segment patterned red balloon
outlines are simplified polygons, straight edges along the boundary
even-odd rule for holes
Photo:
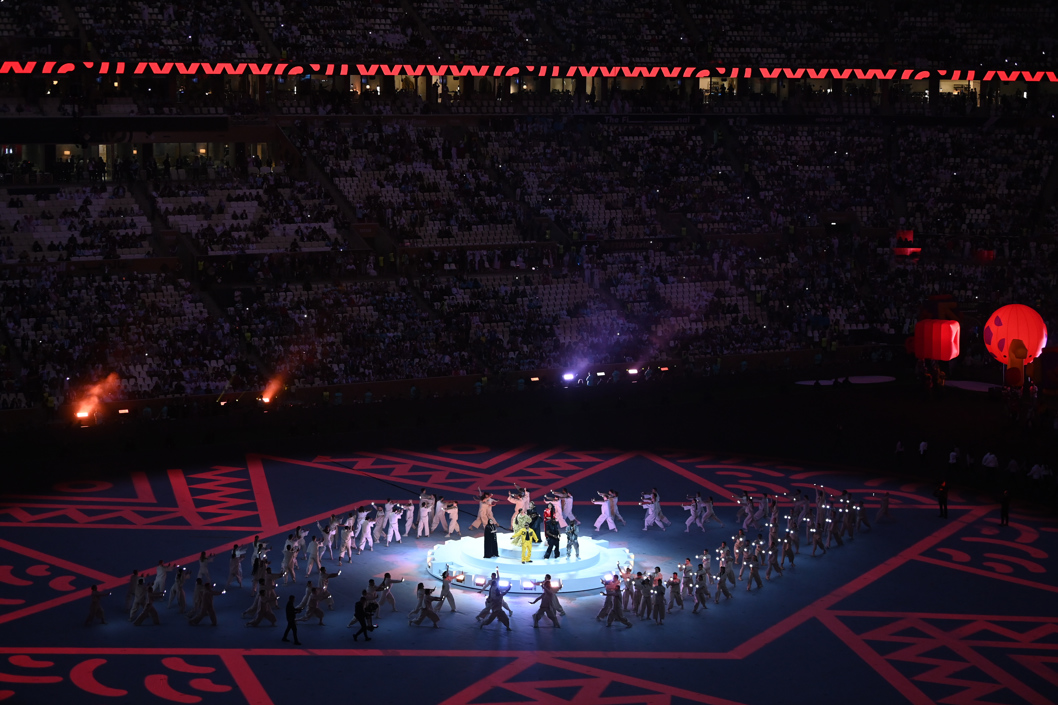
[[[1047,342],[1047,328],[1041,316],[1032,308],[1019,304],[1011,304],[1002,307],[993,313],[985,325],[983,338],[988,351],[999,361],[1004,364],[1009,364],[1009,349],[1012,341],[1021,340],[1029,351],[1024,363],[1029,363],[1039,356]]]

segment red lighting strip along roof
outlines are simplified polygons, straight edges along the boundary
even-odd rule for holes
[[[730,67],[716,66],[632,66],[526,65],[520,66],[453,64],[373,64],[294,62],[189,62],[136,60],[114,61],[5,61],[0,64],[0,74],[48,75],[86,72],[101,75],[264,75],[287,76],[310,74],[329,76],[485,76],[502,77],[525,76],[543,77],[700,78],[706,77],[739,78],[757,77],[798,79],[923,80],[933,78],[945,80],[1017,81],[1058,83],[1058,72],[1051,71],[884,68]]]

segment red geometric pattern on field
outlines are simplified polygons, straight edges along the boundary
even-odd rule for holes
[[[949,541],[939,545],[931,552],[919,557],[920,561],[968,573],[1058,593],[1058,585],[1045,577],[1049,573],[1053,575],[1055,560],[1042,546],[1041,531],[1053,530],[1054,520],[1013,514],[1009,527],[1000,529],[994,517],[972,527],[967,527]]]
[[[443,701],[440,705],[514,705],[518,703],[535,703],[541,705],[668,705],[676,698],[713,705],[738,705],[734,701],[706,695],[667,685],[556,658],[541,653],[521,656],[511,663]],[[524,680],[516,678],[528,669],[537,665],[546,667],[553,673],[556,669],[570,673],[573,677],[562,677],[544,680]],[[632,694],[606,695],[613,686],[625,686],[622,690],[634,689],[643,692]]]
[[[38,505],[31,507],[0,507],[0,517],[7,516],[13,521],[0,522],[0,525],[47,524],[74,525],[107,524],[107,528],[133,528],[174,520],[182,520],[186,518],[183,512],[173,508],[148,510],[123,507],[114,508],[101,506],[93,507],[75,507],[55,508],[44,505]],[[31,511],[36,508],[43,511]]]
[[[504,462],[496,463],[494,459],[480,464],[438,454],[410,453],[397,450],[375,453],[364,452],[354,457],[339,459],[318,457],[314,462],[271,456],[261,456],[275,461],[405,483],[409,485],[475,496],[481,490],[500,491],[510,489],[514,484],[536,490],[546,489],[578,481],[636,456],[634,452],[618,453],[606,458],[603,453],[567,451],[562,446],[545,450],[515,461],[515,450],[502,454]]]
[[[1039,676],[1058,688],[1058,656],[1044,656],[1020,654],[1018,655],[1012,655],[1012,658]]]
[[[205,472],[186,475],[186,481],[195,513],[204,525],[257,516],[256,505],[246,468],[217,466],[213,469]],[[174,480],[174,488],[178,482]]]
[[[992,509],[979,506],[932,531],[930,535],[727,652],[714,654],[699,650],[671,653],[653,651],[516,653],[509,671],[502,670],[462,692],[448,702],[500,703],[528,698],[539,703],[668,703],[675,699],[714,703],[727,701],[575,663],[576,658],[634,658],[743,660],[811,620],[819,620],[891,683],[901,683],[901,693],[917,704],[928,700],[913,682],[958,690],[942,702],[975,703],[1006,689],[1029,702],[1049,702],[977,652],[982,649],[1027,650],[1053,649],[1058,619],[1016,623],[1001,617],[847,613],[834,609],[844,598],[903,565],[920,559],[946,540],[963,541],[969,524],[979,529],[981,518]],[[476,462],[463,456],[395,450],[379,453],[362,453],[347,459],[318,458],[309,462],[283,458],[270,458],[280,462],[401,482],[414,486],[434,486],[447,491],[475,494],[478,486],[503,492],[514,483],[537,490],[575,481],[637,456],[652,464],[647,472],[670,471],[704,488],[723,487],[711,484],[716,477],[764,483],[791,483],[795,479],[810,481],[817,474],[841,475],[837,471],[803,472],[798,467],[767,464],[758,467],[743,458],[718,459],[701,456],[675,459],[646,452],[623,453],[602,449],[592,452],[577,452],[558,447],[498,452]],[[219,523],[261,514],[262,533],[283,533],[291,527],[277,523],[270,502],[268,484],[259,456],[249,457],[246,468],[220,466],[201,472],[168,471],[177,507],[161,507],[152,497],[150,502],[84,497],[73,511],[90,518],[89,525],[98,526],[96,515],[128,522],[128,514],[157,523],[152,514],[165,515],[181,525],[142,523],[141,527],[171,530],[232,529]],[[860,636],[834,626],[845,615],[924,622],[941,635],[911,627],[886,633],[882,627]],[[243,659],[250,650],[213,651],[185,650],[184,656],[220,656],[237,681],[239,669],[244,669],[240,689],[250,702],[267,702],[267,696],[251,697],[253,689],[262,690]],[[180,698],[205,697],[190,692],[191,682],[165,673],[152,673],[151,689],[140,671],[137,689],[147,688],[157,701],[171,694],[158,676],[166,676]],[[1027,669],[1053,684],[1055,657],[1010,653],[1008,667]],[[444,650],[411,652],[393,649],[372,656],[421,660],[425,655],[476,658],[490,653],[465,654]],[[74,587],[70,594],[20,611],[20,615],[86,595],[81,583],[57,583]],[[72,507],[57,505],[59,498],[45,497],[54,506],[21,502],[10,510],[31,514]],[[550,674],[526,673],[532,664],[565,670],[570,678],[550,678]],[[868,646],[867,641],[895,643],[901,650],[883,657]],[[92,576],[83,569],[76,573],[110,585],[123,585],[127,579],[97,574]],[[365,656],[360,650],[333,652],[313,649],[311,659],[322,655]],[[16,580],[29,581],[35,575],[15,566],[9,575]],[[901,674],[893,663],[905,668],[926,668],[919,676]],[[135,649],[103,653],[102,658],[133,656]],[[64,567],[64,562],[34,554],[39,563]],[[67,652],[83,659],[93,650],[75,647]],[[99,680],[109,683],[107,667],[99,666]],[[0,690],[4,687],[3,674],[12,670],[0,662]],[[937,619],[952,619],[948,631],[937,626]],[[312,519],[328,515],[334,508],[328,506]],[[0,623],[16,617],[0,614]],[[930,503],[927,493],[920,495],[921,502]],[[0,571],[0,584],[8,574]],[[177,655],[167,648],[165,657]],[[620,672],[619,665],[604,664]],[[33,554],[15,547],[24,556]],[[311,524],[303,517],[297,523]]]
[[[1034,690],[998,664],[994,656],[980,653],[980,648],[1033,649],[1054,649],[1054,644],[1040,641],[1058,632],[1058,620],[1024,618],[1004,621],[1003,617],[965,619],[956,614],[944,619],[923,615],[898,618],[858,636],[863,642],[881,642],[907,645],[883,656],[886,662],[914,664],[931,668],[911,677],[912,681],[951,687],[956,691],[938,701],[955,705],[974,705],[987,702],[984,698],[1005,690],[1026,702],[1043,705],[1053,701]],[[982,634],[1001,637],[1000,640],[972,638]],[[1012,624],[1027,624],[1030,628],[1023,630],[1013,629]],[[944,622],[954,622],[953,627],[941,627]],[[889,617],[884,613],[872,613],[880,618]],[[871,613],[855,613],[860,617]],[[1003,701],[1010,701],[1007,694]]]
[[[54,556],[37,551],[0,539],[0,594],[3,598],[0,602],[0,624],[48,609],[52,607],[86,597],[92,584],[100,584],[104,590],[118,584],[123,580]]]
[[[211,470],[187,475],[181,470],[169,470],[167,474],[177,506],[162,506],[156,499],[148,481],[142,473],[133,473],[133,481],[136,486],[136,498],[115,498],[92,495],[69,497],[57,494],[14,497],[0,503],[0,526],[72,527],[77,525],[113,529],[189,529],[204,528],[239,519],[247,519],[241,529],[259,530],[258,508],[250,476],[246,468],[218,466]],[[78,504],[71,506],[71,500],[77,500]]]
[[[250,703],[266,705],[271,702],[242,658],[236,655],[184,656],[140,655],[134,650],[126,650],[122,653],[95,653],[92,649],[81,653],[68,649],[57,649],[52,653],[36,649],[12,655],[0,662],[0,701],[23,702],[105,702],[128,696],[130,702],[163,701],[181,703],[223,704],[243,701],[239,691]]]

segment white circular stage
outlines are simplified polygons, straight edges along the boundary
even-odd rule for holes
[[[575,554],[567,559],[565,555],[565,536],[561,542],[561,558],[545,559],[546,543],[534,544],[531,563],[521,563],[521,548],[510,543],[510,533],[500,533],[497,538],[500,557],[484,558],[484,537],[464,537],[436,545],[427,553],[427,572],[438,579],[446,569],[457,578],[452,585],[477,589],[485,584],[491,574],[498,567],[501,579],[511,581],[511,593],[539,594],[541,590],[530,581],[542,581],[545,574],[550,574],[553,581],[560,581],[563,593],[600,589],[602,579],[614,572],[618,566],[634,565],[634,555],[626,548],[610,548],[608,541],[583,536],[579,537],[580,559]]]

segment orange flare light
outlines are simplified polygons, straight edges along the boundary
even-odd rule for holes
[[[117,391],[119,387],[119,376],[115,373],[111,373],[103,380],[91,386],[85,391],[81,400],[80,400],[76,414],[76,418],[82,419],[87,418],[96,410],[102,397],[111,395]]]
[[[271,402],[282,388],[282,378],[274,378],[269,381],[261,396],[261,401],[266,404]]]

